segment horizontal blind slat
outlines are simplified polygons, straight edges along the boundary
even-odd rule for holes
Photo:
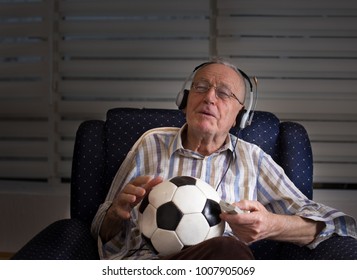
[[[75,35],[84,37],[86,35],[93,37],[107,37],[111,36],[117,38],[131,38],[136,37],[145,38],[152,37],[163,38],[194,37],[192,36],[201,37],[208,37],[208,21],[204,19],[184,19],[182,20],[170,20],[142,21],[108,21],[104,22],[100,21],[80,22],[65,22],[61,24],[60,33],[64,36],[70,38]]]
[[[31,3],[25,2],[18,2],[14,3],[9,2],[7,3],[0,3],[0,16],[6,18],[12,18],[17,17],[17,18],[42,16],[46,14],[48,11],[48,7],[45,1],[40,1],[36,2],[32,1]]]
[[[183,81],[144,81],[126,81],[128,80],[120,81],[83,81],[65,81],[60,85],[59,90],[61,92],[63,99],[68,100],[113,100],[146,99],[171,99],[176,98],[176,96],[181,89]]]
[[[24,160],[22,161],[0,161],[0,178],[23,179],[45,179],[49,177],[48,167],[48,161],[42,161]]]
[[[21,78],[32,77],[38,77],[44,79],[44,80],[48,78],[47,74],[48,72],[48,66],[46,61],[34,61],[36,62],[20,63],[0,63],[0,75],[3,77],[17,77]]]
[[[290,95],[292,98],[315,99],[343,99],[347,100],[351,99],[356,100],[357,96],[354,89],[357,87],[357,79],[311,79],[308,77],[301,77],[294,79],[276,79],[260,78],[258,75],[258,87],[259,97],[264,97],[265,95],[272,96],[279,96],[285,98],[289,98]],[[248,72],[252,76],[257,74]]]
[[[48,95],[48,85],[42,81],[35,81],[31,82],[21,81],[22,82],[16,81],[8,81],[0,83],[0,100],[4,101],[8,100],[17,99],[15,100],[24,99],[33,99],[48,98],[47,93]]]
[[[357,17],[342,17],[344,18],[334,17],[331,18],[327,17],[279,17],[274,16],[260,17],[253,16],[247,17],[222,17],[217,18],[218,30],[220,36],[255,36],[321,36],[340,37],[347,36],[354,37],[357,31]]]
[[[97,1],[87,1],[83,2],[77,1],[59,1],[59,10],[61,14],[70,16],[74,15],[99,16],[121,16],[125,17],[134,16],[161,16],[166,17],[170,15],[192,16],[205,14],[209,14],[209,7],[206,0],[197,0],[193,1],[189,0],[181,0],[179,3],[171,1],[153,0],[149,1],[143,0],[136,0],[135,2],[128,0],[114,1],[116,0],[102,0],[99,6]]]
[[[328,78],[343,79],[357,79],[357,64],[355,59],[308,59],[304,58],[300,59],[278,58],[233,58],[233,63],[246,71],[259,77],[280,78],[289,78],[289,77],[310,79],[315,78],[315,79],[319,78],[324,79]]]
[[[46,121],[24,120],[26,121],[10,120],[2,120],[0,123],[0,138],[6,139],[11,138],[23,139],[46,138],[48,137],[48,123],[46,119]]]
[[[353,183],[357,182],[357,172],[356,174],[357,167],[357,163],[349,163],[345,164],[337,163],[324,163],[314,162],[314,173],[313,178],[314,182],[335,183]]]
[[[322,142],[312,142],[312,146],[313,156],[315,162],[331,162],[338,163],[336,162],[346,163],[350,162],[355,163],[357,162],[357,143],[345,143],[337,142],[339,143],[328,142],[330,143]]]
[[[254,14],[259,15],[280,15],[284,16],[288,15],[295,16],[318,15],[334,16],[339,15],[347,16],[350,15],[356,15],[357,5],[355,1],[345,0],[338,1],[338,5],[335,1],[317,0],[312,1],[308,0],[291,1],[281,0],[271,0],[267,1],[257,0],[226,0],[222,1],[217,1],[217,3],[220,14],[231,14],[233,13],[241,15],[250,15]]]
[[[336,58],[343,57],[349,58],[357,56],[357,38],[220,38],[217,43],[222,55],[233,55],[243,57],[248,56],[267,57],[271,56],[282,57],[310,57],[314,58],[323,57],[332,57]]]
[[[48,26],[45,25],[43,21],[38,23],[17,23],[4,25],[4,24],[0,25],[0,36],[3,37],[27,37],[40,38],[44,41],[47,36],[48,32]]]
[[[354,122],[338,121],[334,120],[330,121],[325,121],[319,120],[321,121],[298,121],[303,125],[307,131],[311,140],[314,141],[337,142],[352,141],[357,142],[357,123],[355,120]]]
[[[128,58],[132,57],[139,58],[182,58],[209,57],[209,44],[208,39],[183,39],[179,40],[175,39],[165,40],[160,40],[162,41],[152,39],[138,40],[129,40],[106,41],[102,40],[63,41],[60,45],[60,52],[68,56],[73,56],[80,57],[85,56],[86,58],[95,57],[120,57]]]
[[[48,144],[44,141],[33,141],[27,139],[20,141],[6,141],[0,140],[0,153],[2,157],[18,159],[25,159],[32,158],[30,159],[39,158],[47,158],[48,154],[47,149],[42,148]]]
[[[87,101],[76,102],[70,101],[61,101],[59,105],[59,112],[64,116],[71,118],[77,119],[78,117],[84,119],[90,119],[94,118],[105,119],[105,115],[108,110],[117,107],[142,108],[154,108],[173,109],[177,109],[177,107],[173,101],[163,101],[147,100],[145,101],[93,101],[95,102]]]
[[[59,70],[64,77],[75,77],[80,78],[89,77],[93,78],[95,77],[128,79],[135,78],[150,78],[158,80],[162,79],[163,80],[168,78],[175,79],[181,79],[186,77],[194,67],[200,63],[200,61],[192,60],[184,61],[186,60],[163,60],[158,63],[154,60],[111,60],[91,60],[82,61],[84,60],[63,62],[60,66]]]
[[[47,112],[48,105],[48,101],[36,100],[13,100],[15,101],[0,102],[0,117],[7,117],[12,119],[25,118],[30,118],[35,119],[40,118],[47,119],[48,115],[48,110]]]
[[[40,57],[48,51],[48,47],[47,42],[37,41],[39,42],[26,42],[10,43],[6,43],[0,44],[0,52],[1,56],[14,57],[33,57],[35,56]]]
[[[324,100],[323,101],[317,100],[314,101],[310,100],[288,100],[288,101],[279,99],[275,100],[261,100],[257,106],[258,110],[273,112],[278,116],[283,119],[291,119],[296,121],[303,120],[318,120],[316,119],[325,120],[334,120],[357,121],[357,115],[355,111],[356,106],[356,102],[341,101],[341,102],[336,101]],[[296,110],[297,107],[300,110]]]

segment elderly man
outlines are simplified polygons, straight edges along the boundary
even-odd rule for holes
[[[163,180],[174,176],[187,175],[203,179],[217,190],[222,199],[236,205],[247,213],[234,215],[222,212],[221,217],[227,224],[224,236],[211,239],[166,257],[168,259],[250,259],[254,257],[247,245],[259,240],[266,239],[290,242],[313,249],[320,243],[333,235],[349,236],[356,237],[356,223],[352,218],[336,210],[309,200],[299,191],[275,162],[257,146],[243,141],[228,132],[240,122],[245,98],[245,81],[241,71],[225,61],[213,60],[198,67],[195,71],[190,89],[186,96],[187,102],[183,107],[187,123],[181,128],[160,128],[149,131],[140,138],[131,150],[115,177],[106,200],[100,207],[92,224],[92,233],[98,240],[99,251],[101,258],[134,259],[154,259],[161,258],[152,251],[141,238],[137,223],[137,205],[150,190]]]

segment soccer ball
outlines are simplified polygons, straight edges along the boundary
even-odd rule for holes
[[[218,193],[208,184],[204,181],[193,177],[185,176],[178,176],[168,180],[164,181],[153,188],[149,194],[145,197],[139,206],[139,213],[138,222],[142,236],[153,250],[158,254],[165,255],[178,252],[187,246],[195,245],[210,238],[223,235],[225,224],[219,217],[221,210],[219,203],[220,199]]]

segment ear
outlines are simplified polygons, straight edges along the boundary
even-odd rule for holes
[[[180,92],[179,93],[176,99],[176,104],[180,110],[183,110],[187,105],[187,101],[189,92],[190,91],[186,89]]]
[[[235,126],[242,128],[241,125],[242,120],[244,117],[246,113],[246,110],[244,106],[243,106],[238,113],[235,120]]]

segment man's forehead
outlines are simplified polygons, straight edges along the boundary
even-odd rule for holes
[[[216,82],[224,84],[230,84],[235,85],[239,84],[244,83],[243,78],[233,69],[225,65],[221,64],[209,64],[197,70],[195,77],[195,79],[203,79],[210,80],[214,79],[215,81]]]

